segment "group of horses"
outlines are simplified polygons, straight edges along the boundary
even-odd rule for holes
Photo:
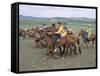
[[[96,40],[96,34],[92,34],[89,39],[88,36],[85,35],[86,31],[85,33],[85,30],[80,30],[80,32],[76,33],[72,31],[68,32],[70,31],[66,30],[67,34],[65,37],[61,37],[59,40],[59,41],[56,42],[57,47],[59,50],[60,57],[61,55],[62,57],[65,53],[66,52],[70,51],[70,55],[71,54],[77,55],[79,51],[80,55],[82,52],[80,43],[81,39],[80,41],[80,36],[82,36],[83,40],[83,41],[86,45],[87,48],[88,46],[88,45],[91,41],[93,44],[93,46]],[[54,50],[56,49],[55,44],[53,41],[52,37],[55,36],[56,33],[53,31],[52,32],[52,27],[48,27],[44,30],[46,31],[37,29],[34,28],[26,30],[20,29],[19,30],[19,36],[22,36],[24,40],[26,38],[31,38],[33,39],[34,37],[35,43],[35,47],[38,48],[47,48],[47,54],[51,56],[55,56],[55,52]]]

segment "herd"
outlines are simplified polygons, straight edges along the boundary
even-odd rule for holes
[[[86,48],[88,48],[88,44],[92,43],[90,42],[94,43],[91,45],[94,45],[96,41],[96,34],[91,34],[90,38],[86,37],[84,41],[84,37],[85,31],[83,30],[81,30],[78,32],[77,33],[69,30],[66,30],[67,34],[65,37],[61,37],[60,40],[55,43],[53,41],[52,37],[56,35],[55,34],[52,30],[53,28],[49,26],[45,29],[45,32],[42,28],[42,31],[38,26],[37,28],[33,28],[25,30],[23,29],[19,29],[19,37],[22,37],[24,39],[33,39],[34,41],[34,46],[35,48],[39,48],[44,49],[42,48],[47,48],[47,54],[51,56],[55,56],[55,53],[57,49],[59,49],[60,55],[60,56],[64,56],[62,55],[65,54],[66,50],[67,52],[70,51],[70,54],[75,54],[73,55],[81,54],[82,52],[82,50],[80,42],[83,42],[86,46]],[[80,39],[80,35],[82,38],[83,39]],[[54,45],[56,44],[57,46]]]

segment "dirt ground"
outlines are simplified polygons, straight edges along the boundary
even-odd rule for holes
[[[68,55],[65,54],[64,57],[60,57],[59,55],[59,51],[57,51],[58,55],[58,58],[56,59],[46,55],[47,50],[46,49],[34,48],[33,47],[33,39],[24,39],[24,40],[20,38],[19,45],[19,70],[22,71],[28,71],[41,70],[56,69],[61,69],[76,68],[81,68],[92,67],[96,67],[96,51],[95,47],[93,47],[89,46],[88,50],[85,46],[81,46],[82,50],[82,54],[77,53],[79,54],[77,56],[73,55],[72,56]]]

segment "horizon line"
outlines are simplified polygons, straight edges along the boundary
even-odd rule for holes
[[[33,16],[28,16],[19,14],[19,16],[33,17],[42,18],[57,18],[58,16],[52,17],[46,17],[45,15],[45,17]],[[63,17],[59,16],[60,18],[84,18],[91,19],[95,19],[97,18],[93,18],[81,17]]]

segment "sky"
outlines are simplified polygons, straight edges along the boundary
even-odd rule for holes
[[[19,8],[19,14],[22,15],[26,16],[39,17],[83,17],[92,19],[96,19],[96,10],[94,9],[85,8],[81,8],[67,7],[56,7],[52,6],[54,7],[50,6],[43,6],[29,5],[20,5]]]

